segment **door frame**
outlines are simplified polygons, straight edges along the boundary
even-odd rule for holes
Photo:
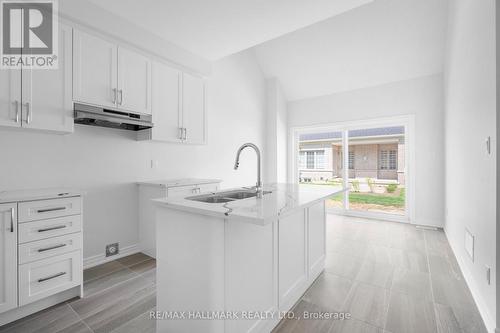
[[[335,212],[343,215],[379,219],[398,222],[402,222],[415,224],[415,115],[403,115],[401,116],[386,117],[361,120],[357,120],[329,123],[325,123],[293,127],[289,127],[288,177],[289,183],[298,184],[298,143],[300,134],[313,133],[320,131],[342,131],[343,145],[343,153],[344,173],[343,178],[344,186],[347,186],[348,179],[347,174],[348,150],[347,131],[357,129],[396,126],[405,126],[405,156],[406,160],[404,172],[405,172],[406,186],[405,215],[398,215],[386,213],[355,211],[348,209],[348,191],[345,192],[344,199],[346,203],[346,207]]]

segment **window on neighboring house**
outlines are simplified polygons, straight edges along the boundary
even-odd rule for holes
[[[383,170],[396,170],[397,168],[397,151],[395,150],[381,150],[380,153],[380,169]]]
[[[351,170],[355,169],[354,168],[355,152],[353,151],[349,151],[348,154],[348,168]]]
[[[304,169],[325,169],[325,152],[322,150],[317,150],[313,151],[301,151],[299,154],[299,168]]]

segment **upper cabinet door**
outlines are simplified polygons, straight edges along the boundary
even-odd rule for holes
[[[73,132],[74,123],[73,118],[71,88],[72,72],[72,29],[66,26],[60,25],[59,34],[59,64],[58,69],[50,70],[42,70],[22,69],[22,113],[23,127],[37,129],[55,131],[69,133]]]
[[[184,141],[188,143],[199,144],[204,144],[206,141],[206,127],[205,92],[205,85],[203,79],[186,73],[183,74],[182,105],[183,112],[182,115],[184,131]]]
[[[152,113],[154,126],[152,130],[151,140],[174,142],[180,142],[181,138],[180,127],[181,127],[180,108],[180,86],[181,72],[166,65],[158,62],[154,62],[152,74]]]
[[[117,45],[102,39],[74,29],[73,38],[73,98],[75,101],[107,107],[116,107],[117,95]]]
[[[118,91],[117,104],[118,108],[145,114],[151,114],[151,63],[150,59],[140,54],[119,46],[118,51]]]
[[[17,204],[0,204],[0,290],[0,313],[4,312],[17,307],[17,254]]]
[[[8,70],[0,70],[0,126],[19,127],[21,126],[21,70],[14,70],[10,69]]]

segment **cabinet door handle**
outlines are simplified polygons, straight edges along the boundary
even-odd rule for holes
[[[65,210],[67,208],[65,207],[55,207],[53,208],[41,209],[37,210],[37,213],[43,213],[55,211]]]
[[[14,225],[15,213],[15,209],[13,208],[11,208],[11,217],[10,232],[13,233],[14,231]]]
[[[119,100],[118,104],[121,105],[122,105],[123,101],[123,91],[121,88],[119,91]]]
[[[32,120],[32,116],[31,111],[30,104],[28,101],[26,104],[25,102],[25,106],[27,111],[27,116],[26,123],[29,124],[30,124]]]
[[[62,276],[66,274],[66,272],[60,272],[58,273],[48,277],[38,279],[38,283],[44,282],[58,277]]]
[[[68,227],[65,225],[59,225],[61,226],[56,226],[42,229],[38,229],[38,232],[45,232],[55,230],[62,229]]]
[[[68,244],[59,244],[57,245],[45,248],[38,249],[38,252],[43,252],[59,248],[64,247]]]
[[[112,103],[115,104],[116,104],[117,98],[117,89],[115,88],[112,89],[113,95]]]
[[[183,140],[183,128],[179,127],[178,130],[178,138],[181,140]]]
[[[20,118],[19,115],[20,117],[19,110],[19,101],[15,100],[17,101],[14,101],[15,110],[16,114],[15,119],[16,123],[19,123]]]
[[[184,133],[183,138],[183,140],[187,140],[187,128],[183,128]]]

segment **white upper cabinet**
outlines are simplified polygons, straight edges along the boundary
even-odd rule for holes
[[[74,47],[73,100],[79,102],[144,114],[151,114],[152,110],[151,95],[151,60],[145,56],[113,43],[80,31],[74,31]]]
[[[73,118],[71,89],[72,49],[72,29],[59,23],[59,63],[57,69],[35,69],[24,67],[20,70],[2,70],[0,77],[0,126],[16,127],[68,133],[73,132]]]
[[[154,126],[151,130],[151,135],[150,139],[154,140],[172,142],[181,142],[180,130],[181,126],[180,107],[180,86],[181,72],[162,63],[154,61],[152,75],[152,113]]]
[[[205,84],[203,78],[198,77],[185,73],[183,74],[182,97],[182,121],[184,132],[184,141],[188,143],[198,144],[202,144],[206,142],[206,132],[205,91]]]
[[[142,55],[122,47],[118,47],[118,92],[117,103],[119,108],[146,114],[151,114],[151,63],[150,59]]]
[[[115,107],[117,100],[117,45],[102,39],[74,29],[73,65],[74,69],[73,76],[73,99],[76,101],[107,107]]]
[[[17,204],[0,204],[0,290],[0,313],[4,312],[17,307],[18,300],[17,299]]]
[[[19,127],[21,126],[21,70],[0,70],[0,126]]]
[[[43,130],[47,130],[63,132],[73,132],[74,123],[73,118],[71,89],[72,53],[72,31],[70,27],[61,26],[59,33],[59,65],[57,70],[42,70],[22,69],[22,113],[23,127]]]

